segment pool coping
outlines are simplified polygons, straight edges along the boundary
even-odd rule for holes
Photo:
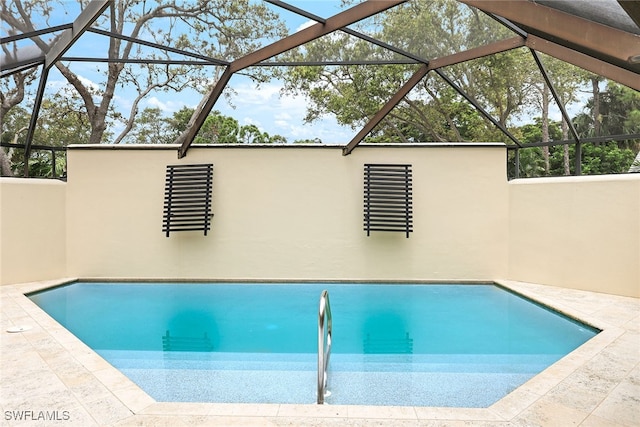
[[[227,418],[237,424],[284,422],[301,424],[330,419],[341,424],[372,421],[414,423],[429,420],[471,421],[498,424],[520,420],[557,421],[557,416],[580,423],[597,425],[603,420],[620,425],[631,425],[640,395],[640,322],[640,299],[602,294],[506,280],[497,280],[493,283],[601,330],[599,334],[488,408],[464,408],[291,404],[249,404],[157,402],[124,375],[59,324],[24,295],[76,280],[72,277],[57,280],[0,286],[2,301],[2,409],[5,416],[3,425],[9,425],[6,412],[23,410],[66,411],[69,418],[64,425],[125,425],[142,422],[176,425],[187,422],[223,422]],[[32,359],[40,365],[33,371],[52,384],[28,393],[20,393],[21,381],[11,381],[30,369],[26,361]],[[588,402],[580,395],[579,390],[594,391],[594,383],[604,389]],[[13,334],[6,333],[8,326],[30,325],[33,329]],[[51,403],[51,393],[59,397],[60,403]],[[20,348],[26,350],[24,359],[17,354]],[[53,391],[46,396],[47,386]],[[625,403],[630,393],[631,403]]]

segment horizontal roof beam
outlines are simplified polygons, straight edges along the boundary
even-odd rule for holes
[[[525,39],[521,37],[515,37],[503,40],[454,54],[430,60],[425,62],[425,66],[416,72],[411,78],[385,105],[343,149],[343,155],[349,155],[367,134],[373,130],[382,120],[419,82],[429,71],[502,52],[518,48],[525,45]],[[488,114],[467,96],[460,87],[452,86],[477,108],[486,115]],[[518,143],[514,138],[510,136],[511,139]],[[444,79],[450,84],[450,80]],[[494,120],[494,124],[498,125]]]
[[[356,31],[349,28],[342,28],[341,31],[381,47],[385,49],[399,54],[408,58],[413,59],[415,63],[424,63],[423,59],[411,53],[395,47],[379,40]],[[264,0],[270,3],[289,11],[293,12],[302,16],[320,23],[325,23],[326,19],[281,1],[277,0]]]
[[[498,1],[494,0],[458,0],[466,4],[477,8],[485,12],[501,16],[517,24],[525,26],[531,30],[535,29],[536,35],[552,41],[559,42],[580,50],[584,53],[591,52],[595,55],[608,57],[618,62],[618,66],[632,69],[635,65],[628,60],[640,54],[640,36],[551,8],[532,1],[524,0]]]
[[[347,155],[351,153],[356,146],[363,140],[365,136],[373,130],[410,91],[420,82],[429,71],[427,65],[425,64],[416,71],[412,76],[401,88],[369,121],[347,145],[343,149],[343,155]]]
[[[465,51],[442,57],[430,60],[428,64],[429,70],[432,70],[472,60],[510,50],[525,46],[525,38],[517,36],[512,38],[507,39],[470,49]]]
[[[137,44],[142,45],[160,50],[198,59],[218,65],[228,65],[229,61],[220,60],[203,55],[193,53],[179,49],[135,38],[99,29],[90,28],[86,31],[89,32],[114,38]]]
[[[266,61],[255,64],[254,67],[277,67],[282,66],[286,67],[303,66],[352,66],[365,65],[363,66],[372,65],[411,65],[422,64],[423,62],[410,59],[400,59],[396,60],[337,60],[315,61],[286,61],[272,62]]]
[[[55,63],[93,23],[113,2],[109,0],[92,0],[78,16],[71,28],[66,29],[53,44],[45,57],[45,68],[50,69]]]
[[[522,149],[538,147],[566,145],[570,145],[579,143],[594,143],[613,142],[640,139],[640,134],[623,134],[619,135],[614,135],[595,137],[580,138],[579,142],[573,139],[569,140],[554,140],[546,142],[539,142],[527,143],[519,147],[510,145],[507,146],[508,149]]]
[[[4,44],[29,38],[35,37],[53,32],[65,30],[73,27],[73,23],[68,23],[43,29],[15,35],[0,38],[0,44]]]
[[[388,0],[382,1],[368,0],[329,18],[323,23],[317,23],[298,32],[268,45],[234,61],[226,68],[220,79],[212,89],[202,107],[195,112],[186,131],[175,141],[181,145],[178,152],[178,158],[183,158],[186,154],[195,137],[215,104],[234,73],[266,60],[308,42],[316,39],[400,4],[408,0]]]
[[[211,63],[210,61],[196,60],[153,59],[135,58],[124,59],[120,58],[106,58],[84,57],[68,57],[62,56],[59,61],[72,62],[81,62],[104,63],[138,64],[169,65],[181,65],[204,66],[220,66],[219,64]]]
[[[579,67],[632,88],[640,91],[640,76],[636,73],[571,49],[532,35],[528,35],[526,43],[527,47],[572,64]]]
[[[328,34],[347,26],[393,7],[399,4],[406,2],[408,0],[388,0],[382,1],[368,0],[345,11],[339,13],[327,19],[322,23],[317,23],[298,32],[268,45],[232,62],[230,70],[234,73],[270,58]]]

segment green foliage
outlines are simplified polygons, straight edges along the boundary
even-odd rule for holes
[[[82,144],[88,141],[91,128],[84,115],[67,110],[64,103],[47,99],[42,102],[41,112],[32,144],[54,147],[65,147],[70,144]],[[218,111],[214,111],[207,118],[193,143],[200,144],[230,144],[249,143],[258,144],[287,143],[287,139],[280,135],[270,135],[254,125],[240,125],[236,119],[223,115]],[[169,117],[164,117],[159,108],[148,108],[142,111],[138,120],[129,135],[129,141],[138,144],[162,144],[173,143],[178,135],[185,130],[194,110],[185,107]],[[8,111],[3,120],[2,142],[24,144],[31,113],[18,105]],[[29,160],[29,176],[34,177],[53,177],[53,158],[50,150],[42,150],[32,149]],[[10,149],[10,165],[14,175],[21,176],[24,171],[24,149]],[[58,151],[55,155],[55,176],[63,176],[66,168],[65,154]]]
[[[262,132],[256,125],[240,125],[235,118],[223,115],[218,111],[213,111],[206,119],[194,140],[194,144],[237,144],[241,143],[254,144],[286,143],[287,139],[280,135],[270,135],[266,132]],[[139,120],[134,127],[131,133],[135,138],[136,143],[150,144],[163,143],[173,143],[176,137],[186,129],[194,110],[184,106],[182,109],[176,112],[170,117],[162,117],[159,109],[145,109],[142,113]]]
[[[138,144],[159,143],[169,143],[173,142],[172,135],[168,133],[166,123],[163,119],[161,111],[159,108],[146,108],[141,113],[135,125],[131,131],[128,139]]]
[[[582,174],[589,175],[626,173],[634,161],[635,155],[633,150],[621,146],[614,141],[603,144],[592,144],[586,143],[581,145],[582,157],[581,166]],[[520,148],[520,177],[538,177],[546,175],[542,147]],[[550,147],[550,167],[549,176],[564,176],[565,146],[559,145]],[[568,148],[568,159],[571,173],[575,174],[575,146],[571,144]],[[509,176],[514,176],[514,150],[510,150],[509,157]]]
[[[321,139],[317,138],[313,138],[315,139],[304,139],[296,140],[292,143],[297,144],[320,144],[322,143]]]
[[[54,155],[51,151],[45,150],[32,150],[29,160],[29,176],[37,178],[57,178],[66,175],[66,157],[64,152],[55,152],[55,163],[54,161]],[[23,176],[24,172],[24,149],[16,149],[12,158],[16,160],[12,162],[12,170],[16,176]],[[54,172],[54,163],[55,165],[55,175]]]
[[[519,176],[524,178],[545,176],[545,163],[541,147],[532,147],[519,150],[520,174]],[[509,155],[509,176],[514,176],[515,158],[515,150],[510,150]]]
[[[82,144],[87,142],[91,131],[91,127],[85,115],[76,110],[76,100],[72,96],[66,97],[60,94],[56,94],[51,98],[43,100],[33,138],[32,144],[53,147],[65,147],[71,144]],[[20,106],[15,106],[8,111],[3,118],[2,143],[25,144],[31,112]],[[31,149],[29,161],[29,176],[36,177],[53,177],[53,157],[50,150]],[[24,172],[24,149],[11,149],[9,159],[13,173],[17,176],[21,176]],[[66,165],[64,153],[57,152],[55,156],[55,176],[63,176]]]
[[[415,0],[398,6],[375,18],[362,24],[360,30],[394,46],[426,59],[442,57],[513,35],[501,25],[471,8],[451,0]],[[367,123],[380,108],[388,102],[419,68],[413,65],[357,66],[295,67],[285,75],[287,92],[305,94],[309,100],[306,121],[313,121],[326,114],[334,115],[340,123],[356,129]],[[397,105],[367,137],[366,142],[487,141],[504,141],[505,137],[439,76],[431,72]],[[514,115],[522,111],[524,102],[529,98],[526,83],[531,78],[521,65],[531,55],[525,50],[517,50],[448,67],[443,72],[467,93],[482,104],[489,105],[488,109],[506,127]],[[287,59],[299,61],[316,61],[322,59],[367,60],[396,58],[398,55],[344,33],[310,43],[290,53]]]
[[[534,119],[534,123],[526,124],[519,127],[515,133],[519,140],[524,144],[533,143],[542,141],[542,122],[539,117]],[[550,140],[558,140],[562,139],[562,133],[559,122],[549,122],[549,134]]]
[[[86,116],[91,129],[88,142],[99,143],[106,141],[120,143],[134,126],[140,101],[154,92],[178,93],[187,88],[205,93],[222,71],[222,67],[190,67],[174,65],[131,64],[126,61],[133,58],[168,59],[169,54],[134,42],[126,37],[139,38],[215,58],[223,58],[230,61],[262,47],[265,42],[286,35],[287,31],[279,16],[263,3],[249,0],[180,1],[176,0],[157,1],[119,0],[111,4],[109,11],[97,19],[97,25],[123,37],[113,37],[105,44],[96,44],[97,56],[112,59],[122,59],[122,62],[112,62],[101,68],[104,80],[88,82],[76,73],[74,64],[58,62],[56,68],[81,97],[83,106],[75,111]],[[9,33],[27,33],[49,21],[55,12],[80,9],[86,4],[85,0],[70,2],[66,0],[23,0],[3,3],[3,23]],[[136,94],[128,111],[120,110],[119,114],[125,125],[114,139],[104,134],[114,119],[112,114],[116,88],[131,88]],[[266,81],[269,69],[256,70],[255,81]],[[47,41],[40,36],[30,38],[46,52]],[[136,135],[133,140],[146,139],[146,135]],[[15,85],[24,89],[25,79]]]
[[[621,173],[626,173],[629,169],[634,160],[635,155],[631,149],[619,147],[618,143],[612,142],[604,144],[586,144],[582,145],[582,173],[586,175]],[[561,175],[562,165],[562,155],[559,148],[552,151],[551,161],[553,174]],[[571,162],[571,172],[574,173],[575,146],[570,146],[569,150]]]

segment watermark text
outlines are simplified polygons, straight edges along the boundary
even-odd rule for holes
[[[63,410],[8,410],[4,411],[4,421],[69,421],[71,417],[69,411]]]

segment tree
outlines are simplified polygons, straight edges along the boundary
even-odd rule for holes
[[[634,160],[635,154],[630,148],[620,148],[617,143],[612,141],[607,143],[597,144],[582,144],[582,173],[589,175],[604,174],[627,173]],[[565,155],[563,150],[553,147],[551,159],[552,168],[551,175],[565,175],[565,170],[564,161]],[[572,145],[567,148],[571,160],[570,165],[570,173],[574,173],[575,146]]]
[[[108,12],[98,20],[98,25],[104,26],[117,35],[139,38],[216,58],[235,58],[254,50],[267,39],[283,35],[286,28],[265,5],[247,0],[237,0],[230,2],[223,0],[184,2],[176,0],[161,2],[150,2],[135,0],[122,0],[113,3]],[[211,84],[215,83],[221,70],[214,67],[209,68],[151,64],[135,65],[125,63],[132,58],[170,59],[170,53],[154,51],[131,41],[116,37],[110,37],[104,53],[111,61],[103,71],[105,80],[94,83],[100,88],[93,92],[90,84],[72,69],[71,64],[56,63],[56,67],[82,98],[91,128],[88,143],[103,143],[108,125],[108,115],[114,99],[116,87],[125,86],[134,87],[136,95],[128,112],[123,115],[125,126],[114,142],[119,143],[134,126],[140,101],[154,91],[180,91],[190,87],[204,93]],[[63,11],[65,1],[11,0],[2,9],[2,19],[11,31],[18,33],[35,31],[33,18],[38,16],[47,18],[57,6]],[[48,52],[50,44],[38,35],[31,38],[42,51]],[[124,62],[112,62],[119,59]]]
[[[145,108],[132,128],[128,139],[138,144],[164,144],[173,142],[172,134],[168,130],[168,125],[166,121],[163,117],[160,108]]]
[[[606,86],[606,91],[600,94],[601,98],[599,107],[600,123],[601,132],[606,135],[635,134],[640,133],[640,93],[634,90],[613,82],[608,82]],[[632,147],[640,142],[640,141],[629,140],[624,142],[625,146]]]
[[[571,103],[577,100],[577,92],[579,88],[588,78],[588,73],[570,64],[552,57],[540,54],[538,55],[557,94],[564,109]],[[552,97],[551,90],[541,73],[531,86],[536,91],[535,101],[539,106],[541,111],[542,129],[541,142],[547,142],[551,141],[549,131],[550,122],[549,119],[549,106],[556,103]],[[550,150],[548,146],[543,146],[542,151],[545,163],[545,173],[550,174]],[[569,140],[569,129],[564,117],[561,122],[562,135],[555,139]],[[569,175],[569,165],[568,146],[564,146],[564,154],[565,174]]]
[[[34,69],[16,73],[9,78],[0,79],[0,135],[4,136],[6,131],[5,126],[6,116],[9,111],[21,103],[25,97],[25,87],[29,85],[34,79],[36,74]],[[0,149],[0,176],[14,176],[13,172],[9,156],[3,149]],[[16,56],[16,52],[8,47],[12,44],[2,44],[2,53],[7,60],[15,60]],[[28,128],[22,127],[21,132]]]
[[[241,125],[235,118],[223,115],[215,109],[205,120],[194,141],[195,144],[204,144],[277,143],[284,143],[288,142],[283,136],[277,135],[271,136],[266,132],[262,132],[255,124]],[[131,133],[136,143],[147,144],[172,143],[177,135],[184,131],[194,110],[184,106],[181,110],[177,111],[170,117],[163,117],[160,110],[156,108],[146,108],[142,113]]]
[[[580,136],[584,138],[601,135],[615,135],[636,134],[640,133],[640,93],[619,84],[609,81],[606,86],[604,91],[593,89],[594,97],[590,98],[585,105],[582,112],[575,117],[574,124]],[[636,139],[624,140],[624,141],[589,144],[583,146],[582,164],[584,173],[622,173],[628,170],[640,149],[640,140]],[[594,77],[591,81],[597,81]]]
[[[519,176],[524,177],[537,177],[551,174],[551,168],[546,165],[550,162],[549,151],[549,147],[534,147],[526,148],[527,144],[539,142],[546,142],[561,139],[562,133],[558,122],[550,121],[545,122],[544,117],[536,117],[533,123],[521,125],[514,133],[523,144],[525,148],[520,150],[520,172]]]
[[[440,57],[514,35],[504,27],[473,9],[452,1],[415,0],[398,6],[362,24],[362,31],[393,46],[427,59]],[[339,123],[356,128],[362,127],[399,89],[418,68],[409,65],[359,66],[297,67],[288,71],[285,77],[287,92],[307,95],[309,101],[306,121],[312,121],[327,113],[335,115]],[[489,121],[479,115],[457,92],[435,73],[430,73],[385,118],[368,136],[367,141],[391,142],[483,140],[501,140],[505,138]],[[526,87],[531,75],[519,65],[527,51],[517,50],[448,67],[444,71],[447,76],[494,115],[502,125],[508,126],[512,118],[522,110],[530,95]],[[317,40],[289,53],[289,59],[297,61],[318,61],[324,59],[367,60],[396,58],[397,54],[346,34],[337,34]]]
[[[78,100],[74,93],[62,93],[57,94],[52,98],[43,100],[36,130],[33,137],[36,144],[51,147],[65,147],[70,144],[81,144],[86,142],[92,129],[85,114],[78,110]],[[5,130],[2,134],[2,142],[17,143],[25,144],[26,132],[30,119],[31,112],[20,106],[16,106],[7,112],[3,119]],[[64,156],[57,156],[55,167],[51,162],[50,152],[44,151],[32,150],[29,160],[30,175],[38,177],[50,177],[54,175],[54,167],[56,176],[62,175],[64,168]],[[8,155],[12,172],[16,174],[22,174],[24,167],[24,149],[13,149]]]

